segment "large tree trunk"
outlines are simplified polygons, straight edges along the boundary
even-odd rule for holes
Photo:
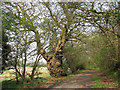
[[[62,68],[62,60],[63,54],[62,53],[62,49],[60,49],[56,48],[55,51],[55,52],[52,56],[48,55],[44,50],[43,56],[44,58],[47,62],[47,67],[49,71],[51,76],[57,77],[62,76],[66,76],[67,74],[66,73]],[[41,51],[43,51],[42,49]]]
[[[118,30],[118,35],[120,36],[120,1],[119,3],[119,9],[118,22],[119,23]],[[119,36],[118,38],[118,59],[120,63],[120,38]],[[119,69],[120,69],[120,68],[119,67]]]
[[[51,76],[57,77],[61,76],[65,76],[68,74],[63,70],[62,65],[62,59],[63,55],[62,51],[64,44],[64,42],[63,41],[59,41],[59,43],[55,49],[54,54],[52,56],[44,55],[42,56],[48,56],[48,58],[44,57],[46,59],[47,63],[47,67],[49,71]]]
[[[118,80],[119,84],[118,87],[120,87],[120,38],[119,36],[118,39]],[[119,7],[118,11],[119,9],[118,13],[119,11],[118,15],[119,13],[118,18],[118,26],[119,24],[118,29],[118,35],[120,36],[120,2],[118,2],[119,6]]]
[[[35,36],[37,43],[38,50],[38,54],[41,54],[43,57],[47,62],[47,67],[49,71],[51,76],[57,76],[55,77],[62,76],[66,76],[67,74],[66,73],[62,68],[62,59],[63,55],[62,51],[66,41],[66,36],[65,38],[66,34],[66,30],[62,30],[61,35],[59,39],[59,41],[54,50],[53,51],[53,55],[52,56],[47,54],[45,50],[44,50],[42,46],[39,38],[39,34],[37,30],[34,30],[35,34]]]
[[[54,55],[47,63],[47,66],[51,76],[59,77],[60,76],[66,76],[67,74],[66,73],[62,68],[62,59],[59,59],[62,57],[58,55]]]
[[[47,65],[49,72],[50,70],[50,75],[53,76],[57,76],[55,77],[62,76],[66,76],[67,74],[66,73],[62,68],[62,59],[63,55],[62,50],[60,47],[57,47],[55,50],[55,52],[53,56],[47,61]],[[62,42],[61,41],[61,43],[62,43]],[[58,44],[58,46],[59,46],[59,45]]]
[[[58,45],[56,45],[56,34],[57,33],[53,32],[53,45],[52,49],[53,47],[52,53],[53,51],[53,55],[47,60],[47,67],[50,72],[51,77],[52,76],[57,76],[55,77],[62,76],[66,76],[67,74],[66,73],[62,68],[62,59],[63,55],[62,50],[64,46],[65,42],[65,38],[61,37],[63,38],[60,37],[60,39]]]
[[[118,67],[119,65],[118,70],[118,80],[119,84],[118,87],[120,87],[120,38],[119,36],[118,38]],[[120,36],[120,2],[118,2],[119,6],[119,7],[118,11],[119,9],[118,14],[119,14],[118,17],[118,26],[119,24],[118,29],[118,35]]]

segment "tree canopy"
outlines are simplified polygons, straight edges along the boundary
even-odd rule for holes
[[[17,52],[15,53],[20,52],[21,57],[18,57],[23,59],[22,57],[23,55],[26,57],[31,55],[32,54],[27,52],[31,49],[30,47],[31,45],[36,44],[35,49],[31,51],[35,55],[42,56],[47,62],[47,67],[50,72],[51,77],[52,76],[64,76],[68,74],[62,68],[64,53],[63,55],[64,48],[68,43],[66,42],[76,42],[78,46],[79,44],[78,42],[86,43],[85,39],[86,40],[90,40],[84,38],[88,37],[93,38],[97,40],[97,36],[92,35],[93,32],[97,32],[102,33],[105,37],[108,41],[107,42],[112,45],[116,47],[116,53],[117,51],[116,59],[118,64],[119,62],[119,53],[120,51],[118,49],[120,45],[120,32],[119,34],[120,29],[118,29],[119,23],[119,2],[66,2],[44,2],[34,1],[32,2],[3,2],[2,4],[3,18],[3,25],[5,25],[5,31],[9,36],[9,42],[12,43],[13,41],[15,46],[18,45],[18,49],[14,48]],[[27,58],[24,58],[24,68],[26,63]],[[85,46],[89,45],[88,42]],[[116,44],[119,46],[115,46]],[[79,49],[78,52],[80,52]],[[90,51],[89,49],[88,52]]]

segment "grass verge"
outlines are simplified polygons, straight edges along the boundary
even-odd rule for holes
[[[17,83],[15,79],[10,80],[6,79],[2,80],[2,87],[3,89],[8,88],[12,88],[16,89],[21,88],[49,88],[51,86],[55,85],[57,83],[61,82],[65,79],[71,78],[73,76],[61,77],[56,77],[58,78],[54,77],[49,76],[51,75],[46,74],[42,77],[35,77],[33,80],[29,80],[28,82],[23,83],[22,80],[18,80],[20,81],[18,82]]]
[[[92,78],[94,81],[94,87],[97,88],[105,88],[106,86],[104,83],[103,85],[101,79],[97,76],[93,76]]]

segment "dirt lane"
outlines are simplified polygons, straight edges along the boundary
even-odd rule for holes
[[[71,78],[64,80],[64,81],[53,86],[50,88],[94,88],[93,85],[92,74],[93,74],[97,71],[93,70],[91,71],[83,72],[82,74],[78,74]]]

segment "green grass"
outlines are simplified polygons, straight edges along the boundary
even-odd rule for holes
[[[15,78],[13,79],[10,78],[12,77],[6,78],[4,78],[0,81],[2,81],[2,86],[3,90],[5,88],[13,89],[12,88],[18,89],[16,88],[24,88],[24,86],[28,87],[31,86],[29,87],[35,86],[36,81],[37,82],[41,82],[46,81],[48,80],[44,78],[49,77],[51,77],[49,73],[47,74],[43,74],[35,75],[35,79],[31,81],[30,78],[31,77],[26,76],[26,80],[29,81],[27,83],[23,83],[21,78],[20,80],[19,78],[19,83],[18,81],[17,83]],[[9,71],[6,71],[0,75],[4,75],[9,74],[11,75],[14,75],[13,72]],[[46,69],[39,69],[40,72],[48,72],[48,70]],[[30,72],[32,71],[27,71]]]
[[[42,77],[38,77],[34,79],[35,80],[30,81],[27,83],[23,83],[22,80],[19,80],[19,82],[16,82],[16,80],[7,80],[7,79],[3,81],[2,82],[2,88],[17,88],[15,89],[20,88],[24,88],[24,86],[30,87],[34,86],[36,82],[40,82],[47,81],[47,79]]]
[[[106,85],[101,83],[101,79],[99,77],[95,76],[92,77],[92,78],[94,81],[94,87],[97,88],[105,88],[106,86]]]
[[[79,72],[75,72],[73,73],[69,73],[68,76],[71,75],[79,74],[77,73]]]
[[[24,85],[26,87],[30,87],[35,86],[36,81],[37,82],[41,82],[46,81],[48,80],[44,78],[49,77],[50,77],[50,76],[49,72],[48,74],[40,74],[37,78],[35,75],[35,79],[31,81],[29,77],[27,76],[26,75],[26,80],[28,80],[28,82],[27,83],[23,83],[21,78],[20,80],[19,78],[19,82],[15,82],[17,81],[14,79],[9,78],[5,78],[1,80],[2,82],[2,87],[3,89],[8,88],[10,89],[15,88],[15,89],[20,88],[24,88]],[[9,74],[9,72],[6,73],[5,71],[4,75],[7,74]],[[43,70],[43,72],[46,71],[48,70]]]
[[[0,80],[3,82],[4,81],[10,80],[10,78],[5,78]]]
[[[109,78],[113,78],[114,80],[118,81],[119,75],[118,76],[119,72],[120,71],[115,71],[117,72],[112,72],[107,75]]]
[[[68,79],[73,77],[70,76],[66,76],[68,77],[64,77],[64,79]]]
[[[90,68],[87,70],[99,70],[99,68]]]
[[[94,87],[97,88],[105,88],[107,86],[105,85],[100,83],[102,82],[98,81],[95,81],[94,83]]]
[[[49,81],[50,81],[49,78],[51,78],[50,74],[48,73],[49,74],[45,73],[47,74],[41,74],[37,77],[34,78],[34,80],[27,82],[29,83],[24,83],[24,85],[21,79],[20,80],[17,84],[15,78],[14,80],[10,80],[10,78],[3,79],[2,82],[2,88],[24,88],[24,86],[29,87],[34,87],[35,85],[35,84],[40,86],[41,85],[40,82]],[[90,71],[88,70],[80,70],[80,72],[78,72],[67,74],[69,75],[67,76],[66,77],[62,77],[64,78],[60,80],[58,80],[62,82],[63,80],[63,79],[67,79],[72,77],[73,76],[69,76],[70,75],[73,75],[81,73],[86,71]],[[102,88],[101,87],[103,88],[104,86],[99,84],[98,82],[95,82],[95,86],[98,87]],[[98,81],[99,79],[97,77],[93,77],[94,81]],[[28,77],[26,77],[26,79],[31,79]],[[44,70],[42,71],[46,71],[48,70]]]
[[[9,72],[5,72],[0,75],[5,75],[11,73]]]
[[[68,77],[69,75],[76,75],[76,74],[80,74],[84,72],[87,72],[87,71],[93,70],[93,69],[82,69],[82,70],[78,70],[78,71],[71,73],[68,74]],[[94,69],[94,70],[96,70]]]
[[[94,76],[91,78],[95,81],[101,81],[99,77],[95,76]]]
[[[16,81],[14,80],[8,81],[10,80],[4,80],[6,81],[2,81],[2,88],[23,88],[23,83],[22,82],[16,83]]]

